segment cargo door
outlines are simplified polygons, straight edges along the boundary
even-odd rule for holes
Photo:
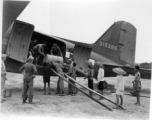
[[[75,45],[73,55],[73,57],[77,65],[76,64],[76,69],[77,69],[83,72],[87,69],[86,60],[89,60],[91,51],[92,51],[92,49],[84,46],[79,45]]]
[[[120,48],[119,49],[119,54],[120,60],[127,63],[127,64],[134,65],[135,61],[135,56],[136,40],[136,28],[130,24],[126,22],[124,22],[121,27],[121,29],[119,43]]]
[[[10,35],[9,40],[7,47],[7,53],[6,51],[7,56],[11,58],[21,62],[25,62],[27,58],[29,47],[29,46],[33,32],[34,28],[34,26],[30,24],[19,21],[15,21]]]

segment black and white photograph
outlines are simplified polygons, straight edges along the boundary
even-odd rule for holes
[[[0,21],[1,63],[1,89],[0,115],[1,119],[19,120],[24,118],[27,119],[41,119],[45,118],[52,119],[90,119],[113,120],[151,120],[151,93],[152,45],[152,0],[2,0],[0,3]]]

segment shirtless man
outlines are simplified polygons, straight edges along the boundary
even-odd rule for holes
[[[46,46],[46,42],[45,44],[38,44],[34,46],[33,50],[36,57],[35,59],[35,63],[37,66],[38,62],[38,61],[40,57],[44,57],[45,56],[44,51],[44,47]]]
[[[57,45],[58,44],[54,43],[50,52],[51,56],[52,55],[63,57],[62,53],[60,49]]]

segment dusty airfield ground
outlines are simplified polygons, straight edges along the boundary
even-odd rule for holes
[[[139,119],[144,120],[149,119],[150,103],[150,89],[151,85],[150,80],[142,79],[142,88],[141,95],[144,97],[141,97],[141,106],[135,106],[134,103],[136,102],[136,98],[130,95],[129,92],[130,92],[132,88],[132,84],[133,76],[124,77],[125,81],[125,89],[126,87],[124,98],[124,106],[127,110],[123,111],[125,110],[117,109],[119,110],[113,109],[113,111],[112,112],[108,110],[99,104],[95,102],[80,92],[75,96],[66,95],[64,96],[59,96],[55,94],[57,77],[52,77],[51,80],[51,95],[43,95],[43,83],[42,76],[37,76],[34,80],[34,89],[35,87],[34,96],[34,104],[22,104],[22,87],[23,83],[22,76],[21,74],[8,73],[7,76],[9,80],[7,81],[6,82],[6,89],[12,89],[13,91],[12,97],[8,97],[5,102],[1,104],[1,114],[4,115],[21,115],[48,116],[58,118],[58,117],[69,118],[81,118],[90,119],[88,118],[94,119],[98,118],[103,119],[127,119]],[[108,89],[106,91],[105,96],[115,102],[115,95],[114,93],[110,94],[110,91],[113,90],[114,80],[115,82],[115,77],[112,78],[108,77],[110,78],[105,78],[109,85]],[[112,108],[115,106],[109,102],[105,100],[100,100],[102,103]],[[77,78],[77,81],[82,84],[87,85],[87,81],[82,78]],[[67,94],[67,84],[65,81],[65,91]],[[88,93],[88,91],[83,88],[79,86],[78,85],[79,88]],[[99,99],[99,97],[95,95],[94,94],[94,98]],[[96,82],[97,84],[96,80],[94,86],[96,90]]]

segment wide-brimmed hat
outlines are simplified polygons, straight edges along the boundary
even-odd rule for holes
[[[93,62],[87,61],[86,62],[89,68],[93,69],[94,67],[92,63]]]
[[[104,68],[103,64],[102,63],[98,61],[99,62],[95,62],[96,65],[100,67]]]
[[[114,72],[120,75],[123,75],[127,73],[121,68],[114,68],[113,71]]]
[[[29,56],[27,60],[27,62],[31,62],[35,59],[33,58],[35,57]]]

